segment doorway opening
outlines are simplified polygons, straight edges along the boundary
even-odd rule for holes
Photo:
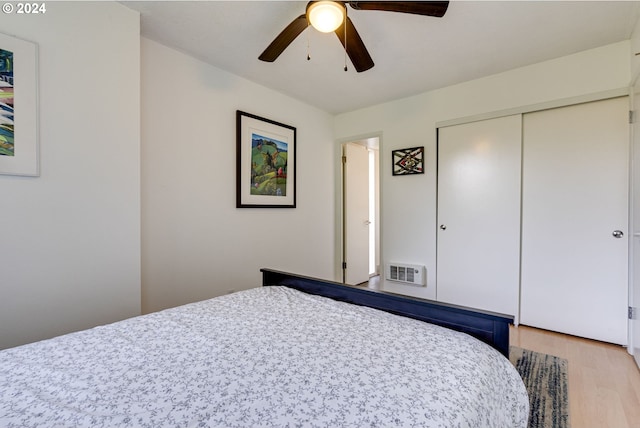
[[[343,283],[354,285],[367,284],[371,278],[379,275],[380,253],[379,154],[379,137],[372,137],[342,144],[342,277]]]

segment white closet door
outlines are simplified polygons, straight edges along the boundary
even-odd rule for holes
[[[521,115],[515,115],[438,129],[438,213],[437,300],[517,316],[518,312],[519,280],[521,155]]]
[[[525,114],[523,121],[523,186],[521,323],[537,327],[619,344],[627,344],[628,244],[628,165],[629,147],[628,102],[626,97]]]

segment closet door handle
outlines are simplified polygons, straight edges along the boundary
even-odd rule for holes
[[[615,238],[621,238],[625,235],[624,234],[622,231],[618,230],[614,230],[612,234]]]
[[[446,231],[446,225],[442,224],[441,226],[440,224],[440,229],[444,231],[445,229]]]

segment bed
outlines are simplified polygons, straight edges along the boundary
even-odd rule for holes
[[[138,317],[10,349],[0,351],[0,427],[248,427],[527,427],[529,400],[520,376],[504,355],[510,317],[363,289],[263,268],[263,286]]]

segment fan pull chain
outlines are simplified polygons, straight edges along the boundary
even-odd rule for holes
[[[308,22],[307,32],[306,30],[307,42],[307,59],[308,61],[311,59],[310,52],[310,37],[309,35],[310,31],[308,31],[309,29],[310,24]]]
[[[345,16],[343,26],[344,24],[344,45],[345,49],[344,56],[344,71],[346,72],[348,71],[347,64],[347,10],[345,5]]]

